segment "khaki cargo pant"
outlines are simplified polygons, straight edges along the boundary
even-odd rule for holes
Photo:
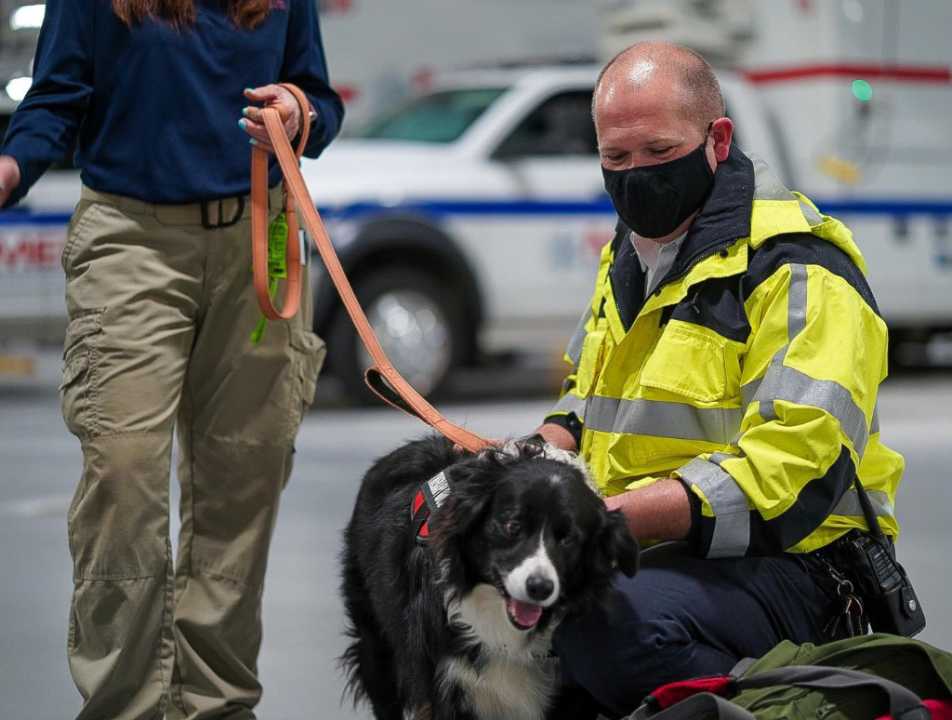
[[[68,514],[69,543],[74,565],[74,588],[69,621],[68,654],[71,673],[83,697],[81,720],[126,720],[152,718],[250,718],[262,692],[255,667],[261,640],[261,603],[267,556],[281,493],[291,471],[294,439],[306,407],[312,402],[325,345],[310,329],[311,303],[305,282],[302,310],[291,322],[270,322],[259,345],[249,339],[260,315],[252,288],[249,209],[235,226],[203,229],[199,206],[157,206],[85,189],[71,223],[63,258],[69,319],[61,394],[66,425],[82,441],[83,473]],[[169,487],[173,426],[178,435],[181,531],[178,556],[173,567],[169,537]],[[236,200],[211,205],[228,220],[236,210]],[[272,208],[280,206],[280,192],[272,192]]]

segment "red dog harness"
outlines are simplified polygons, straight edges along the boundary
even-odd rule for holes
[[[426,544],[429,539],[429,521],[450,495],[451,489],[448,476],[442,471],[422,484],[414,495],[410,509],[411,525],[418,544]]]

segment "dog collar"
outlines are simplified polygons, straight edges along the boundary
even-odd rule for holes
[[[429,522],[452,492],[446,471],[441,472],[422,483],[414,495],[411,504],[411,525],[415,538],[419,544],[426,544],[429,539]]]

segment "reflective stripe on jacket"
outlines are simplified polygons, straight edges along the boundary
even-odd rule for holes
[[[878,386],[887,375],[887,330],[864,277],[865,263],[846,225],[820,213],[808,199],[783,187],[763,164],[733,148],[727,161],[718,166],[713,190],[690,230],[674,266],[649,299],[644,299],[643,276],[624,226],[602,253],[594,295],[565,354],[573,367],[550,419],[574,413],[582,425],[580,450],[599,486],[609,495],[650,484],[663,477],[680,477],[697,499],[696,535],[699,554],[716,557],[812,551],[865,524],[853,482],[858,470],[885,533],[898,535],[893,505],[904,462],[900,455],[881,444],[876,409]]]

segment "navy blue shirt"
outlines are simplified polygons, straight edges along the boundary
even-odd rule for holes
[[[242,108],[249,104],[242,90],[282,81],[294,83],[306,92],[318,116],[305,154],[316,158],[337,133],[344,113],[341,100],[330,88],[314,0],[272,0],[272,8],[264,22],[252,30],[239,29],[228,16],[227,3],[216,0],[195,0],[197,21],[193,27],[177,30],[162,21],[148,20],[127,28],[112,11],[110,0],[48,0],[36,52],[33,85],[11,120],[2,152],[16,158],[23,178],[7,204],[15,204],[50,165],[63,157],[78,133],[76,163],[81,169],[83,183],[95,190],[133,197],[152,203],[179,203],[249,194],[250,137],[238,127]],[[272,158],[271,185],[278,183],[279,173]]]

